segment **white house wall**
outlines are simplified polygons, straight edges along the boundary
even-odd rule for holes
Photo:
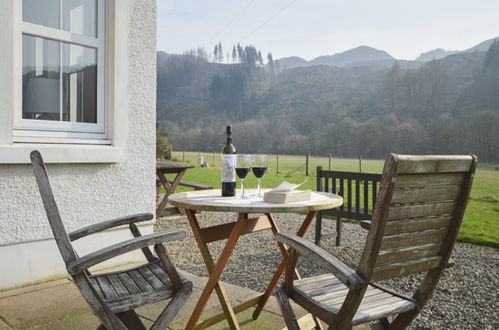
[[[155,136],[156,92],[156,0],[116,0],[116,20],[127,20],[129,29],[120,29],[115,37],[125,43],[127,51],[116,55],[121,71],[115,73],[116,86],[122,85],[127,91],[125,99],[115,99],[115,119],[126,113],[127,121],[119,125],[127,127],[113,133],[113,139],[121,141],[120,147],[126,156],[123,161],[113,163],[47,164],[48,173],[63,221],[68,232],[101,221],[131,214],[155,211]],[[0,164],[0,288],[36,280],[59,272],[62,262],[60,254],[50,242],[52,236],[31,167],[27,164]],[[122,234],[109,233],[109,239],[101,237],[88,244],[95,248],[103,246]],[[8,47],[0,46],[0,58],[8,58],[4,53],[12,51]],[[0,76],[0,86],[9,85],[8,76]],[[15,275],[23,273],[30,268],[30,276],[19,275],[17,281]],[[1,113],[9,110],[0,106],[0,118],[6,118]],[[9,146],[4,144],[0,150],[8,150]],[[55,259],[59,264],[59,270],[53,263]],[[150,223],[145,230],[152,231]],[[16,103],[7,100],[8,104]]]

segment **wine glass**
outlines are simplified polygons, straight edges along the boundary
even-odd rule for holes
[[[240,198],[243,199],[248,198],[245,196],[244,189],[244,181],[250,171],[251,167],[251,156],[249,155],[241,154],[237,154],[236,159],[236,168],[235,168],[237,176],[241,179],[241,186],[242,194]]]
[[[265,173],[267,169],[268,163],[267,159],[267,155],[254,155],[252,165],[252,169],[253,173],[258,180],[258,192],[256,196],[258,198],[262,198],[261,189],[261,179]]]

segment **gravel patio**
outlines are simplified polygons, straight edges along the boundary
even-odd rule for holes
[[[453,253],[454,266],[447,269],[428,305],[423,310],[413,323],[411,329],[497,329],[499,325],[498,309],[499,265],[499,254],[497,249],[467,244],[457,243]],[[223,281],[263,292],[282,257],[270,231],[264,231],[258,233],[244,236],[240,239],[222,277]],[[177,217],[161,218],[156,225],[156,230],[171,228],[185,228],[188,233],[187,238],[167,250],[179,268],[199,276],[208,276],[186,217]],[[334,238],[323,239],[322,247],[347,264],[356,266],[363,248],[367,232],[354,223],[345,223],[343,227],[342,247],[334,247]],[[381,282],[386,286],[409,294],[413,292],[421,277],[420,273],[395,280]],[[303,220],[305,215],[295,214],[276,214],[277,224],[282,232],[295,232]],[[236,214],[218,213],[204,213],[200,219],[200,225],[211,225],[233,221]],[[313,264],[302,259],[299,265],[302,277],[325,273]],[[224,241],[209,244],[212,254],[216,258],[223,247]],[[335,221],[327,221],[323,221],[323,233],[335,232]],[[311,241],[314,230],[312,228],[305,237]]]

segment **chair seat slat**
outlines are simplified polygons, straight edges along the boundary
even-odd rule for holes
[[[140,272],[136,270],[133,270],[129,272],[129,274],[130,276],[140,289],[144,292],[149,291],[153,291],[154,289],[150,283],[144,278]]]
[[[168,287],[172,285],[170,280],[168,276],[164,270],[160,267],[158,263],[156,263],[149,265],[149,267],[148,267],[151,271],[164,285]]]
[[[119,297],[129,296],[131,294],[130,293],[126,287],[120,279],[117,274],[112,274],[107,276],[109,280],[113,286]]]
[[[361,310],[359,306],[359,311],[354,317],[352,323],[357,324],[364,323],[373,320],[377,320],[386,316],[395,314],[415,309],[416,305],[414,302],[406,300],[394,300],[380,306],[375,306],[368,309],[364,309],[360,312]]]
[[[152,285],[154,289],[160,289],[164,287],[165,285],[156,277],[152,271],[145,267],[144,268],[140,268],[139,271],[144,278]]]
[[[99,285],[106,300],[112,299],[118,297],[118,295],[111,284],[107,277],[103,276],[100,276],[96,278]]]
[[[117,275],[124,284],[131,294],[137,294],[142,292],[142,291],[133,280],[129,275],[128,273],[122,273]]]
[[[353,324],[357,324],[380,318],[380,312],[387,315],[392,314],[401,309],[406,310],[414,309],[416,305],[414,301],[402,297],[369,284],[358,310],[353,319]],[[331,274],[327,274],[300,280],[294,282],[305,281],[308,283],[319,282],[324,282],[325,276],[331,281],[328,283],[339,283],[340,288],[333,286],[325,287],[323,292],[319,295],[311,295],[303,290],[302,287],[295,285],[293,289],[299,296],[304,297],[309,302],[314,303],[327,309],[332,313],[337,313],[341,307],[349,291],[347,287]]]

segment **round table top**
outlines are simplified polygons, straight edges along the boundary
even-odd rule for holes
[[[312,192],[310,201],[297,202],[284,204],[264,202],[262,198],[253,197],[245,199],[241,199],[239,193],[234,197],[221,197],[221,189],[212,189],[210,190],[203,190],[177,193],[173,194],[168,197],[168,202],[176,207],[200,211],[230,212],[247,213],[273,213],[304,212],[317,211],[334,208],[342,205],[343,201],[342,197],[334,194],[318,192]],[[254,189],[246,189],[245,195],[250,196],[255,196],[258,190]],[[267,191],[271,189],[262,189],[262,194]]]

